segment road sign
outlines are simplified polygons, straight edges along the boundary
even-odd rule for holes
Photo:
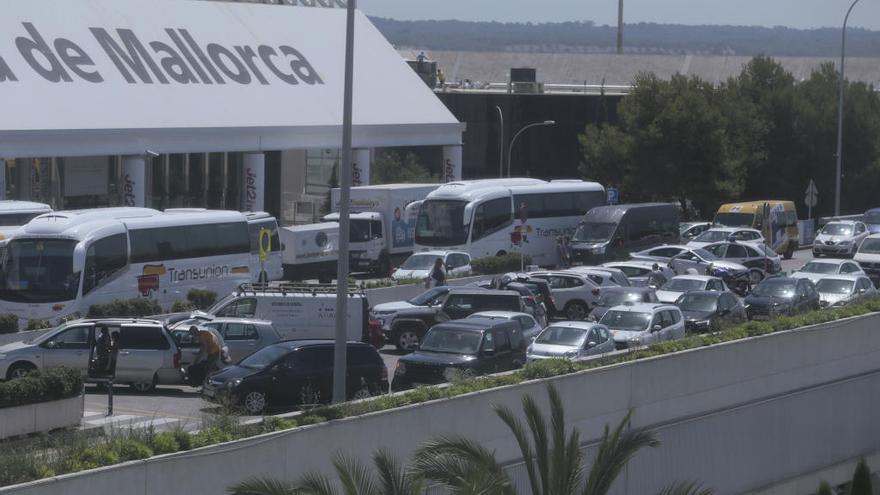
[[[811,218],[811,209],[818,204],[818,191],[815,184],[813,180],[811,179],[807,189],[805,192],[805,203],[808,208],[808,218]]]
[[[619,200],[619,190],[616,188],[607,188],[606,192],[607,196],[607,203],[610,205],[614,205],[618,204]]]

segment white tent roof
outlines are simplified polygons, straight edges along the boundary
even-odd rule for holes
[[[308,9],[274,5],[166,0],[4,0],[0,29],[0,104],[5,118],[0,121],[0,157],[59,156],[210,151],[247,151],[341,147],[345,22],[344,9]],[[354,145],[358,147],[460,144],[463,127],[361,12],[357,13],[355,46]]]

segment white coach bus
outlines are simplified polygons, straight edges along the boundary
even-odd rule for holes
[[[27,201],[9,200],[0,200],[0,240],[7,238],[16,230],[37,216],[46,213],[51,212],[52,208],[47,204]]]
[[[86,316],[91,305],[105,303],[118,299],[141,297],[153,299],[167,310],[175,301],[184,299],[191,288],[209,289],[222,295],[234,290],[240,283],[256,281],[260,274],[254,269],[248,219],[245,214],[231,211],[165,212],[144,208],[104,208],[100,209],[55,212],[39,216],[11,235],[0,256],[0,312],[17,314],[21,326],[31,319],[45,319],[53,323],[71,316]]]
[[[577,180],[561,180],[547,181],[523,178],[512,178],[454,182],[445,184],[429,194],[419,207],[415,236],[416,250],[461,250],[470,253],[473,258],[500,255],[511,252],[521,252],[532,257],[532,264],[544,266],[557,265],[559,261],[556,237],[564,235],[571,235],[586,212],[596,206],[604,205],[606,200],[604,187],[597,183]]]

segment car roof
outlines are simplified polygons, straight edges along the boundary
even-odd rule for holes
[[[838,274],[836,275],[824,276],[819,278],[816,283],[817,284],[823,280],[838,280],[855,281],[868,278],[865,274]]]
[[[735,227],[721,226],[719,227],[713,227],[705,232],[719,231],[717,232],[730,232],[749,231],[751,232],[762,233],[758,230],[753,228],[745,227]]]
[[[693,290],[686,293],[683,295],[699,295],[697,296],[706,295],[711,295],[717,298],[724,294],[727,294],[728,292],[715,291],[703,290]]]
[[[445,256],[451,254],[464,254],[469,256],[470,255],[466,252],[454,250],[430,250],[424,251],[413,252],[411,256],[420,255],[432,255],[440,257]]]
[[[849,263],[858,264],[852,260],[848,259],[819,258],[815,258],[808,261],[805,265],[811,263],[819,263],[826,264],[841,265],[844,263]]]
[[[531,316],[526,313],[519,312],[503,311],[482,311],[475,313],[471,314],[468,318],[478,317],[501,318],[510,319],[514,317],[523,316]]]
[[[626,267],[651,268],[655,265],[660,266],[659,262],[655,261],[643,260],[630,260],[628,261],[610,262],[603,264],[603,267],[609,268]]]
[[[511,295],[519,297],[519,293],[515,291],[509,290],[503,290],[480,288],[468,287],[461,290],[456,290],[453,292],[457,295],[463,294],[466,295],[483,295],[487,294],[498,295]]]
[[[719,277],[704,275],[700,275],[686,274],[684,275],[680,275],[674,276],[671,280],[683,279],[684,280],[693,280],[704,281],[715,280]]]
[[[313,339],[301,340],[290,339],[281,341],[271,345],[284,347],[290,350],[308,347],[318,346],[335,345],[335,339]],[[347,341],[347,346],[366,346],[373,347],[362,342],[356,341]]]
[[[854,220],[836,219],[832,219],[834,220],[830,220],[823,225],[823,227],[832,224],[836,223],[841,224],[853,225],[857,223],[863,223],[860,221]]]
[[[613,293],[617,292],[626,293],[647,293],[655,291],[653,288],[641,286],[608,286],[602,288],[602,293]]]
[[[501,320],[476,318],[474,319],[466,318],[435,324],[430,330],[438,329],[452,329],[479,332],[489,329],[507,326],[518,328],[518,323],[508,320]]]
[[[155,319],[141,318],[106,317],[108,318],[90,318],[74,320],[70,322],[81,323],[90,323],[95,324],[102,323],[125,324],[123,323],[138,324],[152,324],[161,326],[164,324],[160,321]]]
[[[551,323],[547,328],[554,327],[559,327],[574,328],[586,330],[589,330],[595,327],[605,327],[605,325],[602,325],[597,322],[579,321],[560,321]]]
[[[667,309],[678,308],[675,306],[670,304],[650,303],[643,303],[639,302],[637,303],[629,303],[612,307],[609,311],[638,312],[651,312],[662,309]]]
[[[259,324],[270,325],[273,323],[271,321],[262,319],[243,317],[217,317],[205,322],[206,323],[242,323]]]

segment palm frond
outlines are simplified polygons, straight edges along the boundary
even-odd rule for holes
[[[659,443],[651,432],[644,429],[632,430],[629,426],[632,411],[630,411],[612,433],[607,424],[599,447],[596,459],[591,468],[583,493],[585,495],[605,495],[620,472],[637,452],[645,447],[657,447]]]
[[[426,443],[415,452],[414,469],[426,478],[440,482],[456,494],[514,494],[512,484],[504,471],[495,459],[493,452],[468,439],[458,436],[443,436]]]
[[[522,400],[523,410],[526,418],[526,422],[532,434],[535,453],[535,460],[541,479],[540,487],[541,491],[533,495],[550,495],[550,483],[551,475],[550,470],[549,445],[546,421],[537,404],[531,396],[525,395]]]
[[[417,474],[408,472],[402,467],[397,459],[389,450],[383,448],[374,452],[372,458],[378,474],[381,491],[382,495],[422,495],[424,488],[424,483]]]
[[[228,487],[226,491],[231,495],[293,495],[296,493],[294,487],[288,483],[271,478],[263,477],[252,477]]]
[[[551,464],[550,468],[552,493],[566,494],[574,492],[580,484],[582,470],[581,466],[582,456],[579,448],[575,447],[579,442],[579,434],[577,430],[572,431],[573,444],[566,441],[566,428],[564,408],[561,398],[555,386],[548,385],[548,396],[550,404],[552,437]]]
[[[707,488],[703,488],[701,484],[693,481],[685,482],[680,481],[666,487],[659,492],[658,495],[712,495],[714,494],[713,490]]]
[[[297,495],[338,495],[330,479],[319,473],[305,473],[298,481],[295,485],[293,493]]]
[[[512,411],[508,407],[496,405],[494,408],[496,413],[499,417],[508,427],[514,436],[519,446],[524,463],[526,467],[532,493],[536,495],[540,495],[541,477],[536,471],[534,453],[526,433],[523,423],[515,417]]]
[[[333,464],[343,488],[344,495],[383,495],[377,489],[372,475],[368,467],[361,462],[341,452],[334,455]]]

